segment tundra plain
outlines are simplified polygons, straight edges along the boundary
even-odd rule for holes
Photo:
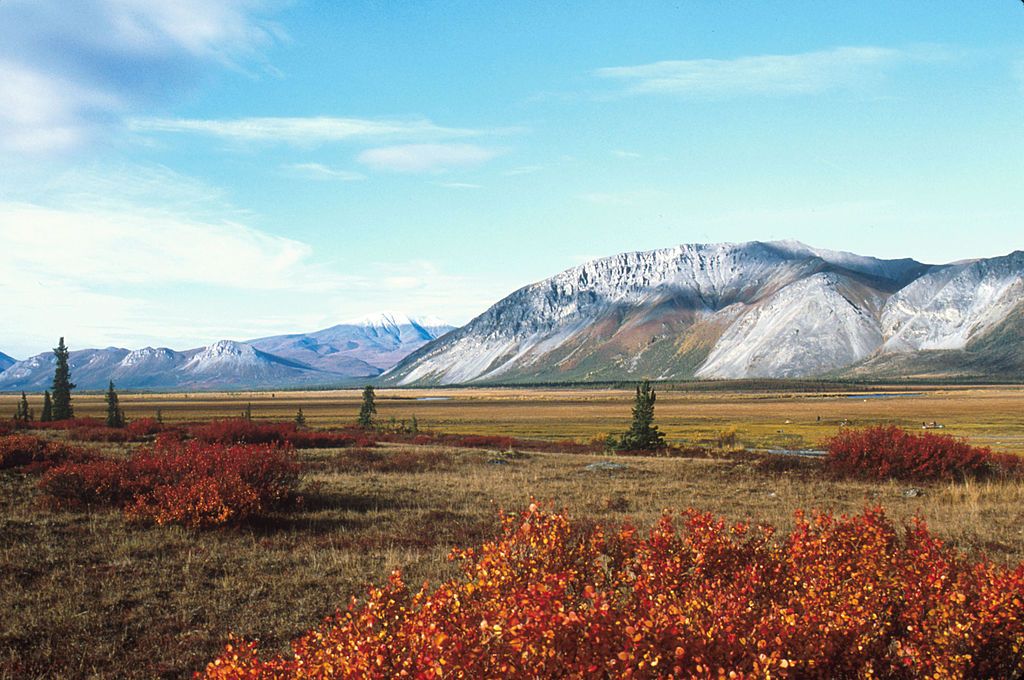
[[[917,484],[836,480],[817,473],[814,461],[786,457],[753,459],[723,451],[692,458],[630,457],[381,444],[367,458],[346,449],[300,450],[302,507],[272,514],[247,525],[211,531],[130,525],[117,510],[53,511],[42,504],[36,476],[0,470],[0,608],[0,678],[86,677],[105,678],[186,678],[221,651],[229,633],[262,640],[266,648],[286,649],[287,642],[399,568],[409,583],[438,582],[457,570],[446,558],[452,547],[475,545],[496,534],[500,509],[519,510],[533,499],[610,526],[626,521],[648,528],[665,509],[700,508],[728,518],[791,528],[795,509],[854,513],[879,504],[897,522],[919,515],[939,537],[967,551],[1009,564],[1024,561],[1024,484],[1017,480]],[[735,431],[738,445],[754,448],[813,448],[841,426],[889,423],[920,429],[922,422],[943,424],[942,431],[999,450],[1024,454],[1024,389],[1015,387],[915,387],[878,387],[869,391],[659,391],[655,420],[674,443],[714,445],[722,432]],[[383,424],[416,418],[421,430],[586,442],[627,428],[633,392],[626,389],[492,389],[378,390],[378,421]],[[353,423],[359,406],[359,391],[214,394],[121,394],[128,419],[153,416],[158,407],[167,423],[238,416],[250,403],[255,419],[286,420],[301,407],[311,428]],[[76,416],[102,416],[103,395],[75,394]],[[125,456],[132,444],[93,444],[111,456]],[[16,396],[0,396],[0,413],[13,412]],[[623,468],[591,471],[590,464],[611,459]]]

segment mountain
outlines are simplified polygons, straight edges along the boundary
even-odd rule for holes
[[[417,318],[394,312],[384,312],[337,325],[311,333],[276,336],[256,339],[248,342],[255,348],[321,370],[353,376],[374,376],[391,367],[413,351],[452,330],[452,326],[431,317]]]
[[[80,389],[94,390],[105,389],[110,379],[121,389],[186,390],[228,390],[349,385],[376,377],[417,348],[451,330],[451,326],[432,318],[413,318],[389,311],[311,333],[269,337],[243,343],[223,339],[206,347],[182,351],[151,347],[135,350],[113,347],[72,351],[68,358],[73,380]],[[40,391],[51,386],[55,363],[53,352],[46,352],[18,362],[0,353],[0,391],[29,390]]]
[[[1024,338],[1018,331],[1024,320],[1024,253],[945,265],[927,265],[911,259],[888,260],[814,248],[792,241],[733,244],[694,244],[653,251],[626,253],[589,262],[512,293],[465,326],[417,350],[382,376],[385,384],[449,384],[453,383],[620,380],[647,377],[660,379],[843,376],[1024,376],[1018,369]]]
[[[303,364],[262,352],[247,344],[224,340],[206,347],[181,352],[165,348],[147,348],[131,351],[122,348],[88,349],[69,352],[69,364],[73,380],[79,389],[92,390],[104,389],[110,379],[121,389],[187,389],[191,390],[267,388],[312,385],[338,384],[344,377],[314,369]],[[49,387],[52,382],[55,360],[52,353],[44,353],[16,363],[0,373],[0,390],[29,390],[40,391]]]

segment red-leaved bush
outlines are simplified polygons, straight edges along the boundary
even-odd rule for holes
[[[299,470],[290,447],[270,445],[224,445],[160,438],[155,446],[137,452],[124,461],[106,459],[80,463],[69,463],[50,469],[39,483],[54,507],[64,508],[94,505],[109,505],[123,508],[129,518],[143,523],[178,524],[192,528],[207,528],[242,521],[293,499]]]
[[[940,479],[945,480],[989,474],[1001,468],[1005,471],[1016,472],[1020,467],[1020,461],[1014,456],[993,454],[989,448],[975,447],[951,436],[931,433],[914,434],[894,426],[878,426],[861,429],[848,429],[827,441],[826,468],[837,475],[877,479],[895,478],[921,481]]]
[[[598,526],[580,531],[565,515],[532,508],[520,515],[503,517],[503,537],[478,548],[452,553],[462,564],[462,575],[435,588],[411,592],[398,575],[294,641],[289,656],[261,656],[257,642],[234,640],[204,671],[210,679],[360,678],[649,678],[1018,677],[1024,667],[1024,565],[1012,569],[969,559],[935,539],[920,522],[898,531],[877,508],[852,517],[798,516],[793,532],[776,540],[772,529],[732,525],[691,509],[677,519],[667,514],[646,537],[629,525],[608,533]]]
[[[85,449],[60,442],[49,441],[27,434],[0,435],[0,469],[20,468],[28,472],[38,472],[68,461],[88,461],[96,456]]]
[[[209,443],[228,444],[242,443],[249,444],[289,444],[297,448],[338,448],[352,446],[374,446],[376,442],[371,433],[360,429],[352,429],[325,431],[299,429],[294,422],[257,422],[242,418],[213,421],[188,427],[188,434],[200,441]]]

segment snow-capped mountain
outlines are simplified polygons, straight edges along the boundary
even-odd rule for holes
[[[417,348],[451,330],[451,326],[433,318],[415,318],[395,313],[382,313],[312,333],[269,337],[245,343],[223,340],[202,348],[183,351],[149,347],[135,350],[113,347],[72,351],[69,356],[72,379],[80,389],[103,389],[111,379],[121,389],[200,390],[302,387],[307,386],[343,386],[375,377]],[[10,361],[0,364],[0,390],[46,390],[52,382],[55,360],[52,352],[45,352],[22,361],[0,355]]]
[[[319,371],[295,362],[261,352],[246,344],[224,340],[203,348],[180,352],[165,348],[147,348],[131,351],[122,348],[88,349],[69,352],[69,362],[72,378],[79,389],[96,390],[105,388],[110,379],[121,389],[234,389],[337,384],[342,376]],[[50,387],[56,362],[51,351],[16,363],[0,373],[0,390],[42,390]]]
[[[384,312],[350,321],[311,333],[267,337],[249,341],[251,345],[261,350],[323,370],[351,375],[376,375],[392,366],[420,347],[452,330],[453,326],[433,317],[412,317],[396,312]]]
[[[0,351],[0,372],[17,362],[16,360]]]
[[[387,384],[609,380],[637,378],[691,378],[802,377],[866,372],[883,355],[937,349],[969,352],[992,333],[1006,335],[1005,326],[1024,301],[1024,253],[1017,252],[1005,257],[935,266],[909,259],[887,260],[813,248],[794,241],[733,244],[696,244],[645,252],[627,253],[591,261],[514,292],[468,324],[413,353],[382,377]],[[955,361],[945,374],[957,374]]]

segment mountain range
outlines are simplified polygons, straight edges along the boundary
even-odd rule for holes
[[[685,245],[594,260],[513,292],[463,327],[419,348],[383,375],[380,382],[391,385],[558,382],[636,379],[696,379],[843,377],[860,378],[978,378],[1019,380],[1024,377],[1024,253],[933,266],[910,259],[887,260],[813,248],[796,241]]]
[[[229,390],[344,386],[374,378],[412,351],[453,328],[436,319],[419,319],[392,312],[375,315],[311,333],[268,337],[242,342],[222,340],[205,347],[183,351],[151,347],[135,350],[113,347],[72,351],[68,357],[72,378],[79,389],[103,389],[111,379],[121,389],[180,390]],[[52,352],[45,352],[20,362],[0,354],[0,390],[40,391],[50,387],[56,362]]]
[[[507,383],[560,383],[652,379],[745,379],[750,378],[945,379],[1024,380],[1024,253],[935,265],[908,259],[889,260],[815,248],[793,241],[693,244],[596,259],[517,290],[458,330],[438,320],[385,312],[314,332],[259,338],[243,342],[225,340],[193,350],[105,348],[73,351],[69,357],[73,378],[81,389],[102,389],[112,379],[120,388],[166,390],[224,390],[349,386],[369,381],[393,386]],[[19,362],[0,353],[0,390],[43,390],[52,381],[54,358],[49,351]]]

